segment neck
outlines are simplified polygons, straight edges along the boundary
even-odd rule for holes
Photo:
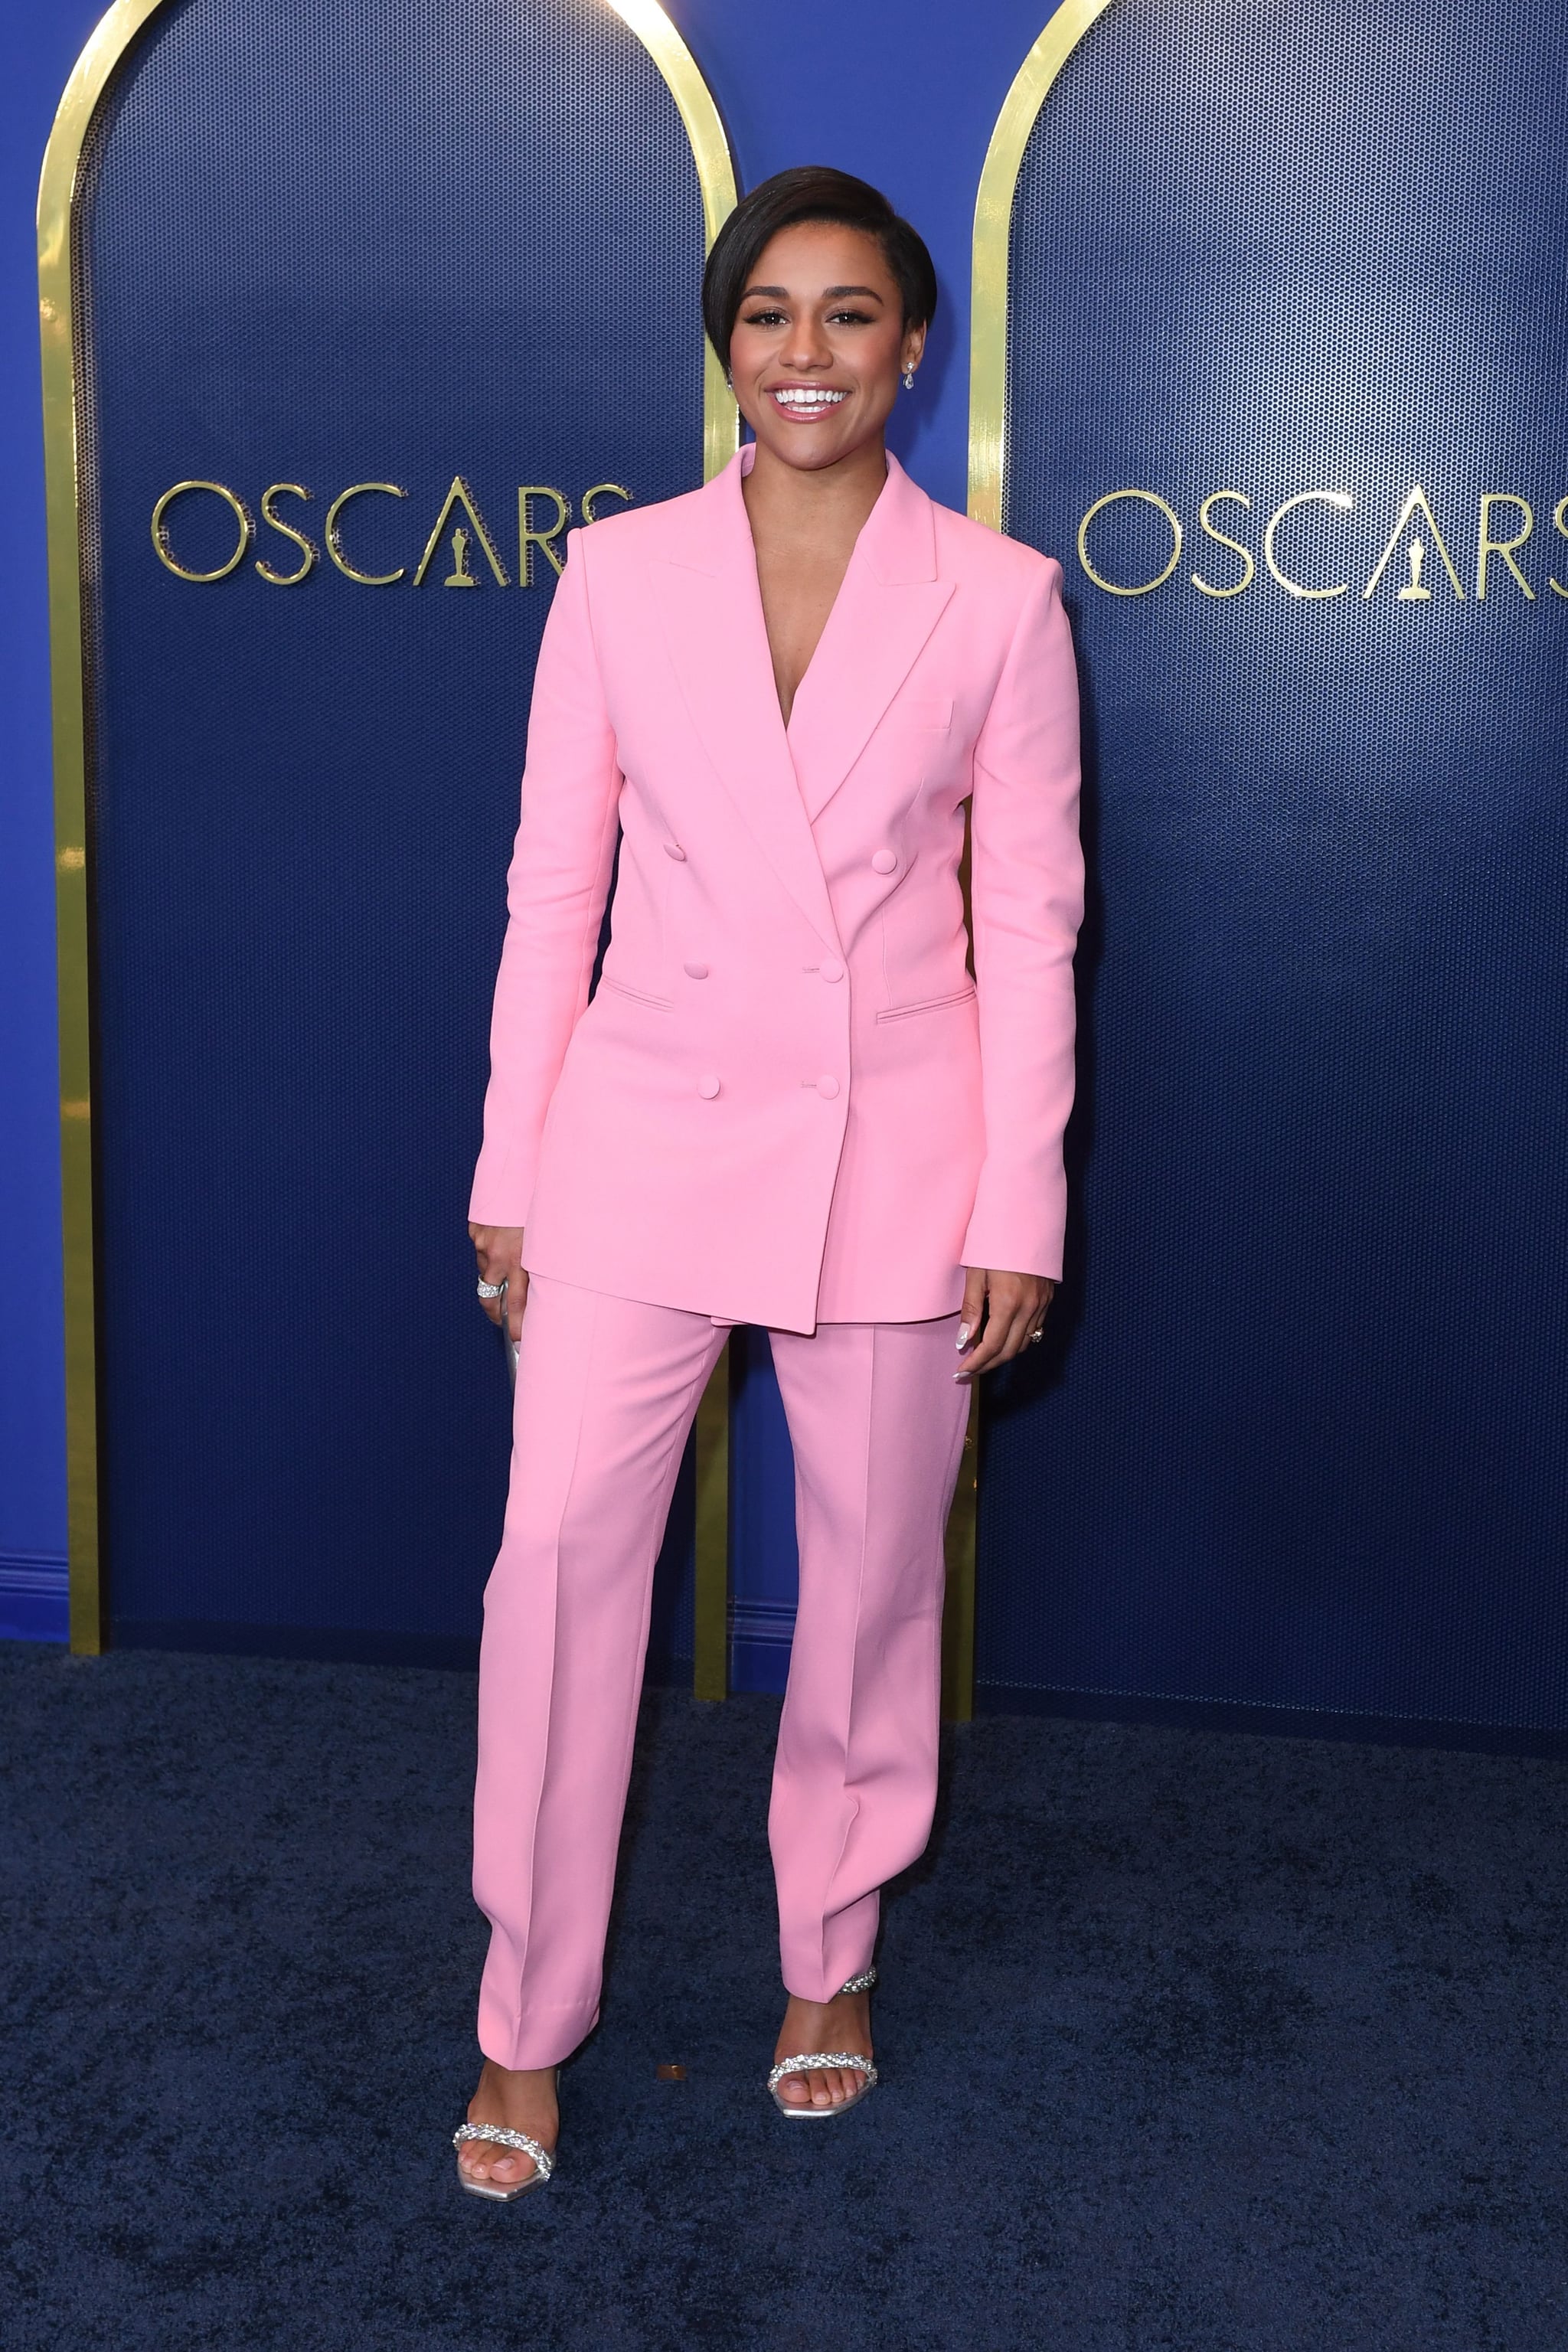
[[[786,536],[802,535],[820,543],[857,537],[877,502],[887,479],[888,467],[884,445],[879,435],[829,467],[813,469],[793,467],[759,443],[751,470],[742,477],[742,490],[748,515],[754,526]]]

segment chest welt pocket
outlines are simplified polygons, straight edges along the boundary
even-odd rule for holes
[[[940,995],[909,1003],[885,1008],[875,1015],[879,1023],[900,1021],[974,1001],[977,993],[973,984],[970,984]]]
[[[895,706],[895,716],[910,728],[924,732],[947,732],[951,729],[952,704],[951,698],[910,696],[900,698]]]

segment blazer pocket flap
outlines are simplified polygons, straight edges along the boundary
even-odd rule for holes
[[[607,992],[635,1003],[665,1012],[674,1010],[671,998],[654,993],[631,984],[607,971],[601,971],[597,992]]]
[[[890,1006],[879,1011],[875,1016],[879,1023],[897,1021],[974,1001],[977,992],[973,982],[939,995],[908,1003]]]
[[[900,698],[896,707],[898,714],[908,724],[923,730],[948,731],[952,722],[952,702],[951,698],[908,696]]]

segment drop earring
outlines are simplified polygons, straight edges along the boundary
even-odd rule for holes
[[[912,364],[906,367],[903,372],[902,380],[903,386],[906,392],[912,392],[914,386],[915,372]]]

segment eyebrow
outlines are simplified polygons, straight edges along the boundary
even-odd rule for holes
[[[878,290],[866,286],[841,285],[823,289],[822,299],[837,299],[852,295],[862,296],[881,302],[886,299]],[[741,298],[742,301],[763,296],[788,299],[788,289],[783,286],[770,285],[755,285],[747,287]]]

